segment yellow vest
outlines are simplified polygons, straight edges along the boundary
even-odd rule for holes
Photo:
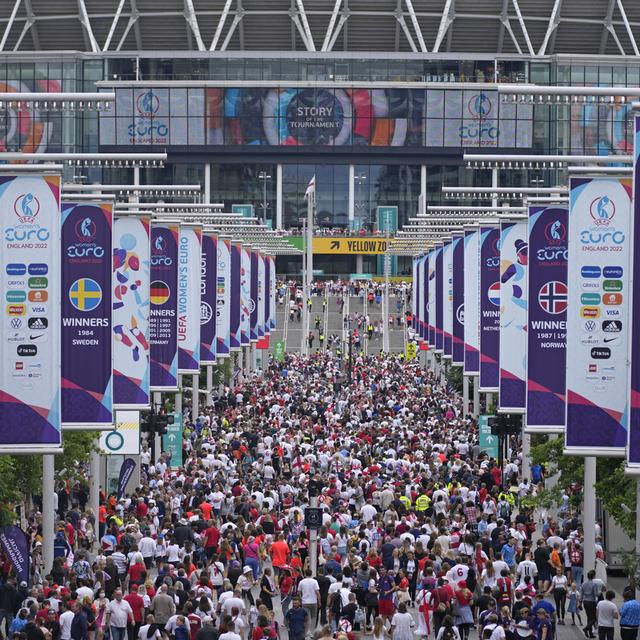
[[[430,498],[426,495],[420,495],[416,500],[416,510],[419,511],[424,511],[428,509],[430,502]]]

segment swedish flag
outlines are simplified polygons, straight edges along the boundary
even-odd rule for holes
[[[88,278],[82,278],[75,281],[71,286],[69,292],[69,298],[73,306],[80,311],[91,311],[98,307],[102,300],[102,291],[100,285],[92,279]]]

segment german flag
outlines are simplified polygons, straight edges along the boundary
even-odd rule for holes
[[[155,281],[151,283],[150,290],[150,297],[152,305],[161,305],[165,304],[168,300],[170,296],[170,290],[167,284],[161,281]]]

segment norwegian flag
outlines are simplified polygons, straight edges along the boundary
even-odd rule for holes
[[[538,296],[538,301],[542,309],[549,314],[555,315],[563,313],[567,308],[567,299],[568,297],[566,284],[558,281],[550,281],[543,285],[540,289]]]

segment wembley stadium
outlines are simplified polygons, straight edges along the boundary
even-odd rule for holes
[[[292,244],[306,214],[305,189],[315,175],[317,234],[356,234],[365,238],[380,234],[380,216],[389,211],[396,230],[422,207],[443,203],[442,186],[555,185],[563,180],[554,167],[505,171],[466,168],[463,152],[595,155],[629,154],[631,137],[630,105],[622,101],[613,107],[596,102],[557,104],[502,101],[497,88],[505,84],[638,87],[640,83],[640,3],[627,0],[275,0],[0,0],[0,90],[6,92],[115,91],[116,99],[109,111],[3,110],[1,150],[29,152],[107,152],[166,151],[169,159],[162,170],[140,170],[140,183],[203,184],[205,201],[252,214],[271,227],[292,232]],[[382,256],[365,241],[337,251],[331,242],[314,246],[314,267],[327,274],[382,273]],[[133,168],[67,169],[67,181],[131,184]],[[301,265],[299,256],[279,256],[279,273],[297,273]],[[397,274],[405,273],[409,263],[394,256],[392,267]]]

